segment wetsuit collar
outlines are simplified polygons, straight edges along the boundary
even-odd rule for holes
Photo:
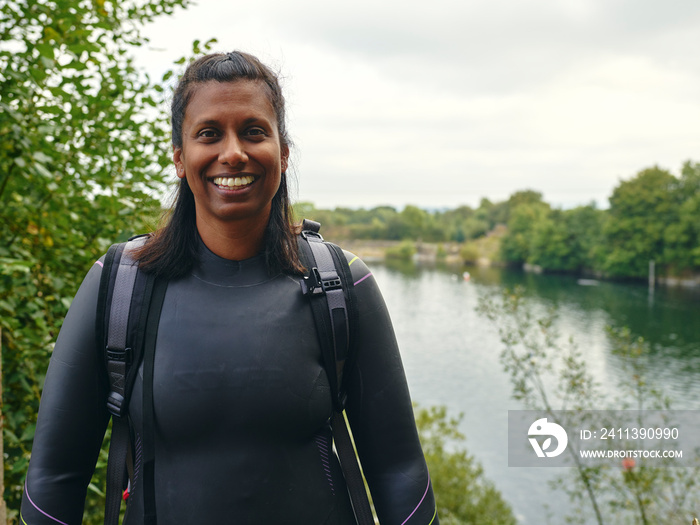
[[[251,258],[240,261],[228,260],[217,255],[209,250],[199,236],[197,236],[198,261],[193,268],[193,275],[199,279],[208,283],[221,286],[249,286],[259,284],[271,280],[265,261],[264,254],[259,254]]]

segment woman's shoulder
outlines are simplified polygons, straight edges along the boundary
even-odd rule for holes
[[[333,255],[334,256],[330,258],[322,256],[325,261],[326,272],[330,270],[329,264],[335,265],[339,275],[342,276],[345,272],[337,265],[344,263],[348,265],[350,272],[351,285],[357,286],[365,283],[365,287],[376,289],[376,284],[370,284],[372,280],[372,273],[369,267],[365,263],[360,256],[345,248],[340,244],[328,239],[324,239],[318,233],[320,225],[311,221],[305,221],[303,225],[308,227],[301,232],[299,239],[299,248],[302,255],[306,255],[305,259],[309,259],[321,262],[317,257],[325,252],[325,250],[318,251],[318,248],[311,249],[312,245],[326,244]],[[324,271],[321,264],[319,270]],[[308,248],[303,246],[306,241]],[[336,262],[330,263],[331,258]],[[311,269],[308,267],[305,273]],[[339,252],[343,252],[341,257]],[[344,261],[339,259],[344,257]]]
[[[366,264],[359,256],[352,252],[344,249],[342,249],[351,272],[353,280],[353,284],[357,285],[369,278],[372,274],[370,269]]]
[[[105,262],[105,255],[103,255],[96,260],[88,270],[78,291],[78,293],[82,292],[91,295],[96,295],[103,270]]]

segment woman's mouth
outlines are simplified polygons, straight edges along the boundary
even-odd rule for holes
[[[253,176],[247,175],[246,176],[236,177],[217,177],[213,179],[213,183],[217,186],[226,189],[240,188],[248,185],[253,183],[255,179]]]

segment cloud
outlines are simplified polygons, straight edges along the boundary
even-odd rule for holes
[[[359,0],[353,3],[283,2],[275,0],[241,7],[226,0],[205,0],[174,18],[162,19],[148,30],[154,46],[168,51],[140,53],[140,61],[153,71],[166,69],[170,59],[187,53],[191,40],[219,38],[218,49],[247,49],[283,73],[301,197],[321,205],[421,204],[429,206],[475,204],[484,196],[496,201],[525,186],[537,189],[556,204],[569,206],[596,200],[603,206],[618,180],[654,163],[677,171],[683,161],[696,155],[700,138],[697,123],[700,119],[700,64],[695,56],[700,46],[700,3],[691,0],[662,3],[657,0],[521,0],[404,2]]]

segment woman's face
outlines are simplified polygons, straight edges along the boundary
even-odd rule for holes
[[[287,170],[288,148],[280,143],[276,114],[266,94],[264,85],[254,81],[242,80],[228,83],[208,82],[197,87],[186,109],[182,130],[182,148],[174,148],[174,160],[179,178],[185,177],[194,195],[198,228],[217,228],[233,221],[268,221],[273,197],[279,188],[282,171]]]

